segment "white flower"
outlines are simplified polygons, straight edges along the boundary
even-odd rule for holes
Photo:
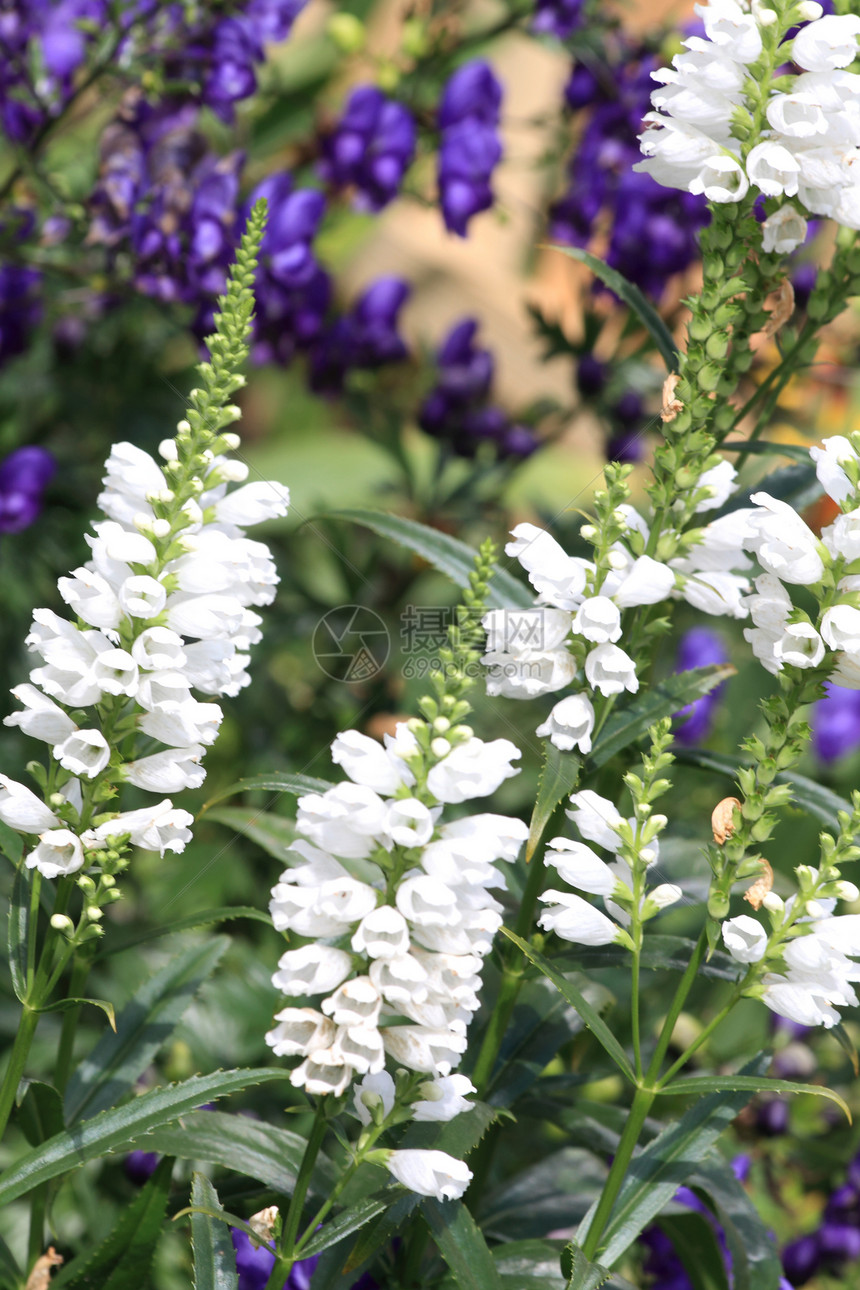
[[[188,698],[179,702],[169,701],[142,715],[139,721],[139,729],[144,733],[171,747],[182,748],[195,744],[210,745],[215,741],[223,716],[221,708],[216,704],[204,703]]]
[[[519,560],[535,590],[552,605],[562,609],[573,610],[578,606],[584,592],[587,572],[594,567],[586,561],[566,555],[558,543],[546,532],[533,525],[524,523],[515,527],[510,535],[515,539],[504,547],[506,554]]]
[[[382,997],[368,976],[357,976],[347,980],[336,989],[333,995],[323,1001],[321,1005],[323,1013],[331,1017],[335,1025],[349,1028],[375,1026],[382,1004]]]
[[[540,900],[552,906],[545,910],[538,921],[540,927],[554,932],[563,939],[574,943],[596,946],[613,943],[624,934],[616,923],[581,897],[549,888],[541,894]]]
[[[103,692],[115,695],[124,694],[131,698],[137,693],[139,678],[138,665],[132,655],[122,649],[112,649],[100,653],[93,662],[92,671],[93,678]]]
[[[371,1112],[378,1107],[381,1109],[381,1118],[385,1120],[394,1108],[396,1091],[394,1081],[389,1073],[383,1070],[373,1074],[366,1074],[357,1086],[354,1098],[354,1107],[359,1120],[365,1125],[371,1124],[373,1119]]]
[[[811,447],[808,452],[815,463],[817,478],[825,492],[839,505],[853,495],[855,489],[843,467],[844,463],[857,463],[858,457],[850,442],[845,436],[835,435],[824,440],[820,447]]]
[[[159,803],[132,811],[119,814],[89,830],[83,836],[88,846],[98,845],[110,837],[128,835],[130,844],[144,850],[157,851],[163,856],[167,851],[181,853],[191,838],[190,826],[195,819],[188,811],[173,808],[170,798]]]
[[[707,37],[716,46],[720,56],[737,63],[752,64],[758,59],[762,51],[762,38],[756,19],[733,0],[709,0],[709,3],[694,6],[704,24]]]
[[[742,597],[749,587],[748,579],[734,573],[722,571],[701,571],[686,579],[682,589],[683,598],[690,604],[706,613],[726,615],[741,619],[747,616],[747,607]]]
[[[547,651],[522,651],[515,654],[494,652],[483,655],[481,662],[487,668],[486,683],[488,695],[519,699],[527,699],[558,691],[571,683],[576,673],[576,662],[565,647]]]
[[[556,868],[561,878],[571,886],[594,895],[611,896],[618,885],[616,877],[609,866],[585,844],[557,836],[548,844],[553,850],[546,851],[545,862]],[[620,842],[615,834],[615,846]]]
[[[614,853],[619,847],[619,836],[615,827],[622,822],[622,818],[613,804],[592,790],[582,790],[570,796],[571,809],[566,813],[583,837]]]
[[[520,819],[489,813],[480,813],[448,822],[440,829],[440,839],[449,843],[460,842],[470,858],[480,863],[487,863],[498,859],[512,861],[516,859],[522,844],[528,836],[529,830],[528,825]],[[424,854],[425,862],[429,851],[429,847]]]
[[[24,705],[24,711],[11,714],[4,719],[4,725],[20,727],[24,734],[52,744],[60,743],[76,729],[75,724],[67,714],[35,687],[26,683],[14,687],[10,693]]]
[[[749,179],[767,196],[794,196],[798,190],[798,176],[800,172],[800,163],[786,147],[774,140],[766,140],[753,147],[746,160],[746,168]]]
[[[536,733],[542,737],[549,737],[554,746],[565,751],[569,751],[576,747],[584,754],[590,753],[592,747],[591,736],[595,720],[593,705],[585,693],[568,696],[553,707],[546,721],[537,728]]]
[[[388,1169],[397,1181],[416,1194],[434,1197],[440,1201],[460,1198],[465,1192],[472,1177],[472,1173],[463,1161],[458,1160],[439,1150],[403,1149],[390,1152],[386,1162]]]
[[[585,599],[580,606],[573,620],[573,632],[592,642],[598,643],[615,642],[621,637],[621,629],[620,612],[617,604],[606,596],[598,595]]]
[[[853,14],[841,16],[824,16],[800,29],[793,42],[791,56],[794,62],[809,71],[824,72],[849,66],[859,54],[857,38],[860,33],[860,16]]]
[[[681,900],[683,896],[682,888],[675,884],[665,883],[657,885],[649,890],[643,903],[643,916],[647,918]]]
[[[368,912],[361,921],[351,939],[351,944],[356,953],[363,953],[374,959],[393,959],[406,953],[409,947],[409,930],[405,918],[398,910],[388,905],[382,905]]]
[[[756,627],[781,635],[788,617],[792,610],[792,601],[779,579],[771,574],[764,574],[755,579],[756,594],[749,595],[746,600],[750,615]]]
[[[717,509],[725,503],[734,490],[734,482],[737,476],[737,471],[728,460],[723,460],[700,476],[695,488],[708,490],[708,496],[696,506],[695,512],[699,513],[713,509]]]
[[[352,958],[347,952],[315,941],[296,950],[286,951],[278,961],[278,970],[272,977],[273,984],[284,994],[290,996],[310,995],[326,993],[341,984],[352,970]]]
[[[460,920],[460,911],[458,907],[458,898],[454,891],[435,878],[423,874],[408,879],[401,884],[396,895],[397,908],[412,925],[418,928],[456,926]]]
[[[722,923],[722,934],[724,942],[731,956],[738,962],[746,964],[758,962],[763,958],[767,948],[768,933],[761,923],[747,915],[741,915]]]
[[[810,586],[820,581],[824,573],[824,565],[815,536],[791,506],[762,492],[752,494],[751,500],[760,508],[749,520],[754,536],[745,544],[754,551],[760,564],[766,571],[789,583]]]
[[[774,1012],[801,1025],[810,1026],[821,1025],[829,1029],[840,1021],[840,1015],[827,1001],[825,990],[816,990],[805,983],[793,981],[787,977],[777,974],[767,974],[765,978],[765,988],[762,994],[762,1001]]]
[[[399,798],[388,802],[383,832],[395,845],[407,848],[423,846],[432,837],[434,826],[434,815],[426,805],[414,798]]]
[[[860,609],[846,604],[837,604],[825,612],[822,618],[820,628],[821,636],[830,648],[836,650],[843,650],[860,655]]]
[[[430,769],[427,778],[427,789],[439,801],[445,803],[458,803],[492,794],[504,780],[519,772],[510,763],[521,756],[520,750],[508,739],[499,739],[488,742],[472,737],[452,749],[451,753]]]
[[[217,523],[249,527],[264,521],[286,515],[289,503],[289,488],[275,481],[254,481],[229,493],[214,504]]]
[[[155,618],[164,610],[167,599],[166,590],[162,583],[147,575],[135,575],[125,579],[119,588],[118,599],[124,613],[134,618],[149,619]]]
[[[316,1049],[291,1073],[290,1082],[295,1087],[305,1089],[308,1094],[315,1096],[331,1095],[337,1097],[345,1091],[353,1076],[354,1070],[352,1066],[346,1063],[342,1054],[332,1046]]]
[[[825,655],[824,643],[812,624],[806,621],[787,624],[782,635],[774,644],[774,657],[778,663],[805,668],[817,667]]]
[[[448,1030],[434,1030],[422,1025],[398,1025],[385,1028],[382,1033],[385,1050],[396,1062],[416,1071],[440,1075],[448,1075],[454,1065],[458,1064],[461,1056],[467,1046],[465,1035],[457,1035]]]
[[[178,634],[165,627],[156,626],[144,630],[135,640],[131,649],[131,656],[140,669],[148,671],[170,671],[183,667],[186,661],[182,639]]]
[[[605,696],[621,693],[625,690],[634,693],[638,691],[639,685],[634,662],[625,652],[616,645],[604,644],[595,647],[588,655],[585,662],[585,675],[590,685]]]
[[[107,765],[110,759],[111,748],[101,731],[93,730],[76,730],[61,743],[54,747],[53,754],[60,764],[74,775],[92,778],[99,774]]]
[[[698,173],[687,186],[691,194],[702,194],[710,201],[720,204],[741,201],[749,189],[749,181],[739,161],[726,154],[718,154],[708,158]]]
[[[60,824],[59,818],[33,793],[25,786],[0,773],[0,820],[11,828],[26,833],[39,834]]]
[[[313,1009],[288,1007],[277,1013],[274,1020],[280,1024],[264,1036],[267,1043],[278,1056],[305,1056],[317,1049],[324,1049],[330,1046],[335,1036],[335,1027],[332,1021]]]
[[[554,650],[564,642],[570,631],[572,614],[563,610],[543,607],[529,609],[498,609],[489,611],[481,621],[487,633],[487,653],[518,653],[535,651],[543,652]]]
[[[386,807],[381,797],[371,789],[355,783],[342,783],[322,794],[304,795],[298,799],[297,828],[325,850],[348,859],[363,859],[371,853],[384,827]]]
[[[412,1104],[413,1117],[416,1121],[447,1122],[464,1112],[473,1109],[474,1104],[467,1100],[467,1095],[477,1091],[466,1075],[454,1074],[423,1083],[418,1087],[423,1099]]]
[[[392,794],[403,785],[414,783],[414,777],[400,757],[394,756],[374,739],[354,730],[348,730],[337,735],[331,746],[332,760],[342,767],[352,781],[381,794]]]
[[[781,207],[762,223],[762,249],[766,254],[788,255],[805,242],[808,229],[807,222],[794,206],[787,204]]]
[[[370,963],[369,974],[371,980],[386,1002],[397,1008],[411,1002],[422,1003],[428,998],[429,973],[413,954],[404,953],[391,957],[377,957]]]
[[[175,792],[185,788],[195,788],[201,785],[205,777],[205,772],[199,764],[205,751],[203,745],[192,745],[188,747],[160,752],[125,764],[122,769],[123,777],[136,786],[151,792]]]
[[[94,627],[110,629],[115,629],[120,623],[123,611],[115,591],[103,576],[82,567],[74,570],[71,577],[63,577],[58,580],[58,588],[63,599],[77,616]]]
[[[612,594],[612,598],[620,608],[629,608],[658,603],[668,597],[675,585],[675,573],[670,567],[644,555],[637,558]]]
[[[35,868],[46,878],[50,879],[71,874],[82,868],[84,864],[84,854],[81,840],[70,829],[49,829],[40,835],[39,843],[26,857],[26,867],[31,869]]]

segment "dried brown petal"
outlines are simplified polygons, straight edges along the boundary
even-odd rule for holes
[[[768,298],[771,306],[769,319],[763,330],[764,336],[769,338],[775,335],[792,316],[795,306],[795,294],[793,285],[789,278],[785,278],[775,292]]]
[[[661,419],[665,423],[670,422],[675,419],[679,412],[683,410],[683,403],[675,397],[675,390],[680,380],[679,373],[670,373],[663,383]]]
[[[51,1269],[64,1263],[63,1257],[56,1252],[52,1245],[46,1253],[37,1260],[26,1282],[25,1290],[47,1290],[51,1280]]]
[[[735,831],[732,819],[734,808],[741,809],[741,803],[736,797],[728,797],[721,800],[713,810],[711,820],[714,839],[718,845],[723,845],[727,839]]]
[[[251,1216],[248,1221],[249,1225],[261,1240],[265,1242],[271,1242],[274,1237],[274,1229],[279,1213],[278,1206],[270,1206]]]
[[[766,895],[772,890],[774,879],[773,869],[768,861],[760,856],[761,874],[744,894],[744,899],[750,903],[756,911],[760,908]]]

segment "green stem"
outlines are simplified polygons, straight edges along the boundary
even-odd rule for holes
[[[697,1037],[660,1079],[656,1087],[663,1090],[673,1077],[686,1063],[689,1059],[706,1041],[726,1017],[735,1005],[742,994],[740,988],[736,988],[729,1001],[702,1030]]]
[[[75,1005],[64,1014],[56,1064],[55,1086],[61,1094],[64,1093],[71,1067],[77,1023],[80,1015],[80,1005]],[[75,952],[67,997],[77,998],[82,996],[89,973],[91,961],[89,955]]]
[[[649,1084],[657,1077],[663,1059],[670,1043],[675,1026],[697,975],[707,949],[707,934],[704,928],[700,935],[693,954],[680,982],[669,1012],[664,1023],[645,1078]]]
[[[289,1275],[297,1254],[296,1240],[305,1200],[313,1171],[327,1128],[324,1102],[321,1098],[318,1105],[298,1174],[279,1242],[280,1249],[265,1290],[279,1290]]]
[[[38,1023],[38,1012],[25,1004],[22,1013],[12,1050],[0,1090],[0,1139],[4,1133],[14,1104],[18,1086],[24,1071],[32,1042]]]
[[[614,1204],[626,1176],[629,1164],[639,1140],[640,1134],[655,1096],[651,1089],[637,1088],[630,1110],[612,1165],[582,1247],[587,1258],[592,1261],[597,1253]]]
[[[48,1183],[44,1183],[32,1192],[28,1246],[27,1267],[31,1269],[37,1260],[44,1252],[44,1233],[48,1194]]]
[[[489,1021],[472,1074],[472,1079],[480,1099],[485,1098],[489,1083],[502,1041],[522,984],[523,969],[508,963],[504,968],[501,985],[495,1007]]]

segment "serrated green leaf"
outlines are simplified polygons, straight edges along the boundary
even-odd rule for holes
[[[200,986],[212,973],[229,945],[229,938],[221,936],[185,949],[144,983],[121,1012],[116,1032],[104,1034],[92,1052],[79,1063],[69,1083],[65,1096],[66,1121],[70,1125],[112,1106],[129,1091],[172,1033]]]
[[[703,1215],[692,1211],[684,1214],[662,1215],[657,1223],[671,1241],[674,1251],[686,1271],[692,1290],[730,1290],[723,1255],[712,1226]]]
[[[0,851],[17,866],[23,856],[24,848],[23,837],[4,822],[0,821]]]
[[[235,1251],[225,1223],[202,1212],[194,1212],[191,1216],[191,1228],[193,1255],[194,1290],[237,1290],[238,1282]],[[224,1214],[218,1195],[209,1179],[201,1173],[194,1173],[192,1177],[191,1201],[193,1206],[199,1209],[208,1209],[215,1213]]]
[[[331,782],[299,773],[281,772],[272,772],[240,780],[219,791],[205,803],[198,814],[198,820],[218,803],[244,792],[261,791],[284,793],[294,796],[309,794],[323,793],[335,785]]]
[[[642,1231],[673,1197],[677,1189],[706,1155],[727,1126],[753,1095],[745,1090],[741,1092],[725,1092],[703,1097],[685,1112],[681,1119],[667,1127],[634,1158],[635,1164],[624,1181],[602,1238],[599,1258],[606,1267],[614,1266]],[[749,1063],[741,1074],[757,1076],[769,1063],[769,1054],[760,1054]],[[596,1208],[595,1203],[576,1231],[576,1240],[580,1243],[585,1240]]]
[[[113,1032],[116,1030],[116,1020],[114,1006],[108,1001],[85,997],[67,997],[33,1010],[39,1013],[65,1012],[86,1005],[95,1007],[104,1013]]]
[[[806,777],[793,772],[782,772],[775,775],[774,783],[791,785],[795,803],[803,808],[829,828],[838,830],[838,812],[843,811],[851,813],[851,803],[829,789]],[[739,770],[750,763],[732,755],[713,753],[706,749],[694,748],[677,748],[675,752],[676,760],[706,770],[715,771],[735,781]]]
[[[729,1163],[712,1150],[699,1164],[687,1184],[701,1195],[714,1211],[725,1233],[732,1259],[733,1290],[779,1290],[782,1278],[782,1267],[773,1238],[758,1213],[752,1199],[737,1180]]]
[[[259,908],[244,906],[229,906],[204,910],[158,928],[139,933],[129,939],[113,944],[102,950],[96,961],[134,948],[141,944],[170,935],[219,923],[240,919],[248,919],[264,923],[271,928],[271,917]]]
[[[573,1007],[615,1064],[631,1082],[636,1082],[633,1069],[621,1045],[613,1032],[574,984],[555,970],[552,964],[527,943],[506,927],[502,927],[501,932],[512,941],[523,953],[557,988]]]
[[[208,821],[223,824],[234,833],[246,837],[263,850],[278,860],[282,860],[286,852],[294,841],[296,836],[296,821],[272,813],[250,809],[223,807],[211,809],[207,814]]]
[[[0,1206],[8,1204],[42,1183],[113,1151],[124,1149],[149,1130],[169,1122],[209,1101],[238,1092],[258,1084],[288,1079],[289,1072],[282,1069],[249,1068],[215,1072],[207,1076],[194,1076],[180,1083],[148,1091],[125,1104],[78,1124],[74,1129],[54,1136],[41,1146],[21,1157],[0,1176]]]
[[[160,1162],[155,1172],[132,1202],[122,1211],[116,1224],[104,1242],[89,1256],[76,1259],[51,1282],[55,1290],[148,1290],[150,1283],[150,1266],[166,1215],[173,1161],[166,1158]]]
[[[422,1203],[423,1213],[440,1253],[453,1274],[461,1290],[503,1290],[495,1263],[481,1231],[465,1204],[460,1200],[440,1202],[432,1198],[425,1198]]]
[[[19,1002],[26,1002],[28,987],[28,951],[30,931],[30,911],[32,872],[21,863],[16,870],[10,900],[8,919],[8,955],[13,989]]]
[[[567,1276],[566,1290],[598,1290],[609,1279],[610,1271],[605,1267],[590,1261],[579,1246],[572,1242],[564,1248],[560,1262],[562,1274]]]
[[[58,1090],[51,1085],[38,1081],[25,1081],[19,1088],[19,1096],[16,1107],[15,1118],[27,1141],[32,1146],[36,1146],[64,1130],[63,1105],[62,1098]]]
[[[639,287],[627,280],[624,276],[591,253],[581,248],[553,245],[548,248],[584,263],[622,300],[632,309],[651,336],[664,361],[669,372],[677,372],[679,361],[678,348],[671,333],[660,315],[643,294]]]
[[[384,1196],[368,1197],[342,1211],[332,1220],[324,1224],[302,1249],[301,1258],[304,1259],[317,1254],[358,1231],[383,1212],[392,1204],[393,1198],[390,1192]]]
[[[285,1196],[292,1193],[306,1146],[306,1139],[290,1131],[225,1112],[196,1110],[178,1123],[161,1125],[133,1142],[132,1148],[169,1154],[181,1159],[205,1161],[253,1178]],[[320,1152],[311,1182],[311,1191],[318,1196],[328,1194],[336,1179],[336,1172],[329,1158]]]
[[[731,664],[721,664],[691,670],[670,676],[639,695],[622,711],[614,713],[595,742],[589,758],[589,764],[598,769],[619,752],[646,734],[657,721],[676,714],[680,709],[711,691],[735,674],[736,670]]]
[[[773,1093],[786,1093],[815,1095],[832,1101],[838,1105],[851,1124],[852,1120],[850,1109],[841,1096],[834,1091],[822,1086],[796,1083],[788,1080],[738,1074],[736,1075],[683,1077],[658,1090],[660,1095],[684,1096],[724,1092]]]
[[[474,570],[477,552],[466,544],[444,532],[409,519],[379,511],[351,508],[327,513],[326,518],[348,521],[369,528],[376,533],[409,549],[447,576],[460,588],[469,587],[469,576]],[[489,586],[486,603],[492,608],[519,608],[534,607],[535,593],[504,569],[495,566]]]
[[[578,780],[583,760],[577,753],[560,751],[550,742],[546,740],[544,761],[540,776],[537,796],[529,827],[529,835],[526,846],[526,863],[530,862],[540,842],[544,832],[554,812],[563,799],[570,795]]]
[[[566,1281],[561,1274],[559,1263],[563,1243],[532,1239],[528,1240],[507,1242],[493,1248],[493,1253],[502,1286],[506,1290],[565,1290]]]

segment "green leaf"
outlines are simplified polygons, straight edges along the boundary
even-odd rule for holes
[[[385,1196],[375,1196],[367,1197],[340,1212],[332,1221],[326,1222],[302,1249],[301,1258],[303,1259],[319,1253],[362,1228],[368,1223],[389,1208],[392,1203],[392,1196],[389,1191]]]
[[[196,1110],[179,1123],[163,1124],[132,1142],[132,1148],[169,1154],[181,1159],[205,1161],[255,1179],[281,1194],[292,1194],[306,1145],[306,1139],[295,1133],[241,1116],[223,1112]],[[335,1168],[327,1157],[320,1153],[310,1188],[317,1195],[327,1195],[336,1180]]]
[[[466,544],[439,530],[402,517],[380,511],[352,508],[327,513],[327,518],[349,521],[368,528],[381,536],[406,547],[451,579],[459,587],[464,588],[469,586],[469,576],[474,570],[477,552]],[[505,570],[496,565],[488,590],[487,603],[490,608],[525,608],[534,606],[535,593]]]
[[[807,459],[806,464],[797,464],[781,467],[761,479],[749,489],[737,492],[718,510],[709,512],[709,520],[719,518],[738,509],[751,506],[751,493],[762,491],[779,500],[789,502],[798,510],[805,509],[821,497],[823,489],[817,478],[815,464]]]
[[[422,1210],[440,1253],[451,1270],[461,1290],[502,1290],[500,1278],[495,1263],[481,1231],[466,1206],[460,1201],[440,1202],[432,1198],[424,1198]]]
[[[669,1125],[636,1156],[623,1184],[603,1236],[599,1258],[610,1268],[620,1259],[642,1231],[673,1197],[677,1189],[706,1155],[730,1122],[750,1099],[751,1093],[745,1090],[741,1092],[726,1092],[701,1098],[676,1122]],[[770,1059],[768,1054],[760,1054],[749,1063],[742,1074],[755,1074],[766,1069]],[[594,1204],[576,1232],[576,1239],[580,1244],[586,1237],[596,1208]]]
[[[105,1033],[91,1053],[80,1062],[69,1082],[65,1097],[66,1119],[70,1126],[116,1104],[132,1087],[172,1033],[202,983],[211,975],[229,944],[229,938],[221,936],[185,949],[145,982],[121,1011],[116,1033]]]
[[[107,1001],[86,997],[68,997],[34,1010],[39,1013],[65,1012],[85,1005],[89,1005],[100,1009],[106,1016],[112,1031],[116,1031],[116,1023],[115,1012],[113,1004]]]
[[[20,1095],[16,1110],[16,1120],[30,1146],[36,1146],[64,1130],[63,1106],[62,1097],[56,1088],[49,1084],[37,1081],[28,1081],[19,1090]]]
[[[752,1199],[737,1180],[729,1163],[712,1150],[698,1166],[695,1173],[688,1180],[688,1185],[700,1193],[714,1211],[725,1233],[732,1257],[733,1290],[779,1290],[782,1274],[782,1267],[773,1239],[758,1213]]]
[[[14,830],[4,822],[0,821],[0,851],[16,865],[20,862],[24,851],[24,845],[23,838]]]
[[[555,810],[563,799],[569,796],[578,781],[583,759],[576,753],[560,751],[551,742],[545,741],[545,758],[540,777],[537,796],[530,823],[529,834],[526,846],[526,863],[530,862],[541,840],[544,831]]]
[[[567,1277],[566,1290],[597,1290],[609,1279],[610,1271],[604,1266],[590,1262],[580,1247],[571,1241],[565,1248],[561,1257],[561,1273]]]
[[[734,440],[723,442],[720,446],[720,451],[734,451],[746,454],[763,455],[771,454],[780,455],[808,465],[810,460],[808,447],[798,444],[771,442],[760,440]]]
[[[0,1287],[4,1290],[19,1290],[25,1279],[25,1275],[21,1270],[13,1254],[4,1238],[0,1235]]]
[[[555,250],[585,264],[622,300],[633,310],[651,336],[664,361],[669,372],[677,372],[679,362],[678,349],[670,331],[658,313],[638,287],[597,257],[582,248],[551,245],[549,249]]]
[[[323,793],[334,786],[332,782],[297,773],[281,772],[273,772],[240,780],[219,791],[205,803],[198,814],[198,820],[218,803],[241,793],[253,791],[266,791],[297,796],[308,794]]]
[[[659,1218],[659,1226],[670,1239],[674,1250],[684,1267],[693,1290],[730,1290],[723,1255],[712,1226],[703,1215],[691,1211],[684,1214],[664,1215]]]
[[[271,927],[271,917],[257,907],[231,906],[204,910],[175,921],[158,928],[148,930],[104,949],[98,957],[97,962],[112,955],[124,952],[146,942],[182,932],[237,919],[249,919],[261,922]]]
[[[651,970],[685,971],[695,950],[695,941],[688,938],[649,931],[644,940],[640,961],[641,967]],[[578,970],[585,971],[604,968],[629,968],[629,951],[616,944],[592,947],[578,947],[575,957],[562,955],[552,961],[559,971]],[[738,976],[738,963],[727,954],[716,950],[708,960],[700,965],[698,975],[736,983]]]
[[[241,808],[219,807],[208,812],[208,820],[224,825],[233,832],[244,836],[276,859],[282,860],[296,836],[296,821],[272,813]]]
[[[258,1084],[288,1079],[289,1072],[282,1069],[250,1068],[216,1072],[207,1076],[195,1076],[181,1083],[151,1090],[116,1108],[104,1111],[94,1118],[80,1123],[71,1130],[54,1136],[41,1146],[21,1157],[0,1176],[0,1207],[7,1204],[47,1181],[113,1151],[124,1149],[148,1131],[169,1122],[209,1101],[238,1092]]]
[[[830,828],[839,830],[838,816],[839,811],[851,812],[851,803],[829,789],[795,772],[784,772],[776,774],[774,782],[787,784],[791,786],[795,803]],[[735,756],[715,753],[700,748],[677,748],[675,752],[676,760],[699,768],[720,773],[735,781],[739,770],[750,763]]]
[[[26,1002],[28,987],[28,951],[30,931],[30,908],[32,873],[21,863],[17,868],[12,889],[8,919],[8,955],[13,989],[19,1002]]]
[[[851,1063],[855,1078],[860,1076],[860,1061],[856,1047],[851,1037],[840,1022],[830,1028],[830,1035],[836,1039]]]
[[[818,1096],[835,1102],[846,1116],[850,1125],[852,1119],[849,1107],[839,1094],[823,1086],[796,1083],[788,1080],[738,1074],[736,1075],[683,1077],[656,1091],[662,1095],[681,1096],[725,1092],[746,1092],[753,1094],[760,1092],[769,1094],[780,1093],[809,1094]]]
[[[237,1290],[238,1280],[235,1251],[225,1223],[200,1212],[191,1214],[191,1229],[193,1253],[194,1290]],[[207,1177],[199,1172],[192,1175],[191,1201],[193,1206],[224,1214],[216,1191]]]
[[[75,1260],[52,1281],[53,1290],[147,1290],[150,1285],[150,1266],[166,1215],[173,1161],[166,1158],[160,1162],[155,1172],[132,1202],[121,1211],[120,1217],[105,1241],[88,1258]]]
[[[730,664],[720,664],[691,670],[670,676],[634,699],[623,711],[615,713],[608,721],[593,747],[588,761],[595,767],[603,766],[613,756],[644,735],[659,720],[676,714],[683,707],[711,691],[735,674],[736,669]]]
[[[509,929],[502,927],[502,931],[523,953],[556,987],[574,1008],[581,1018],[610,1057],[631,1082],[636,1082],[633,1069],[621,1045],[610,1028],[584,996],[569,979],[558,973],[550,962]]]

